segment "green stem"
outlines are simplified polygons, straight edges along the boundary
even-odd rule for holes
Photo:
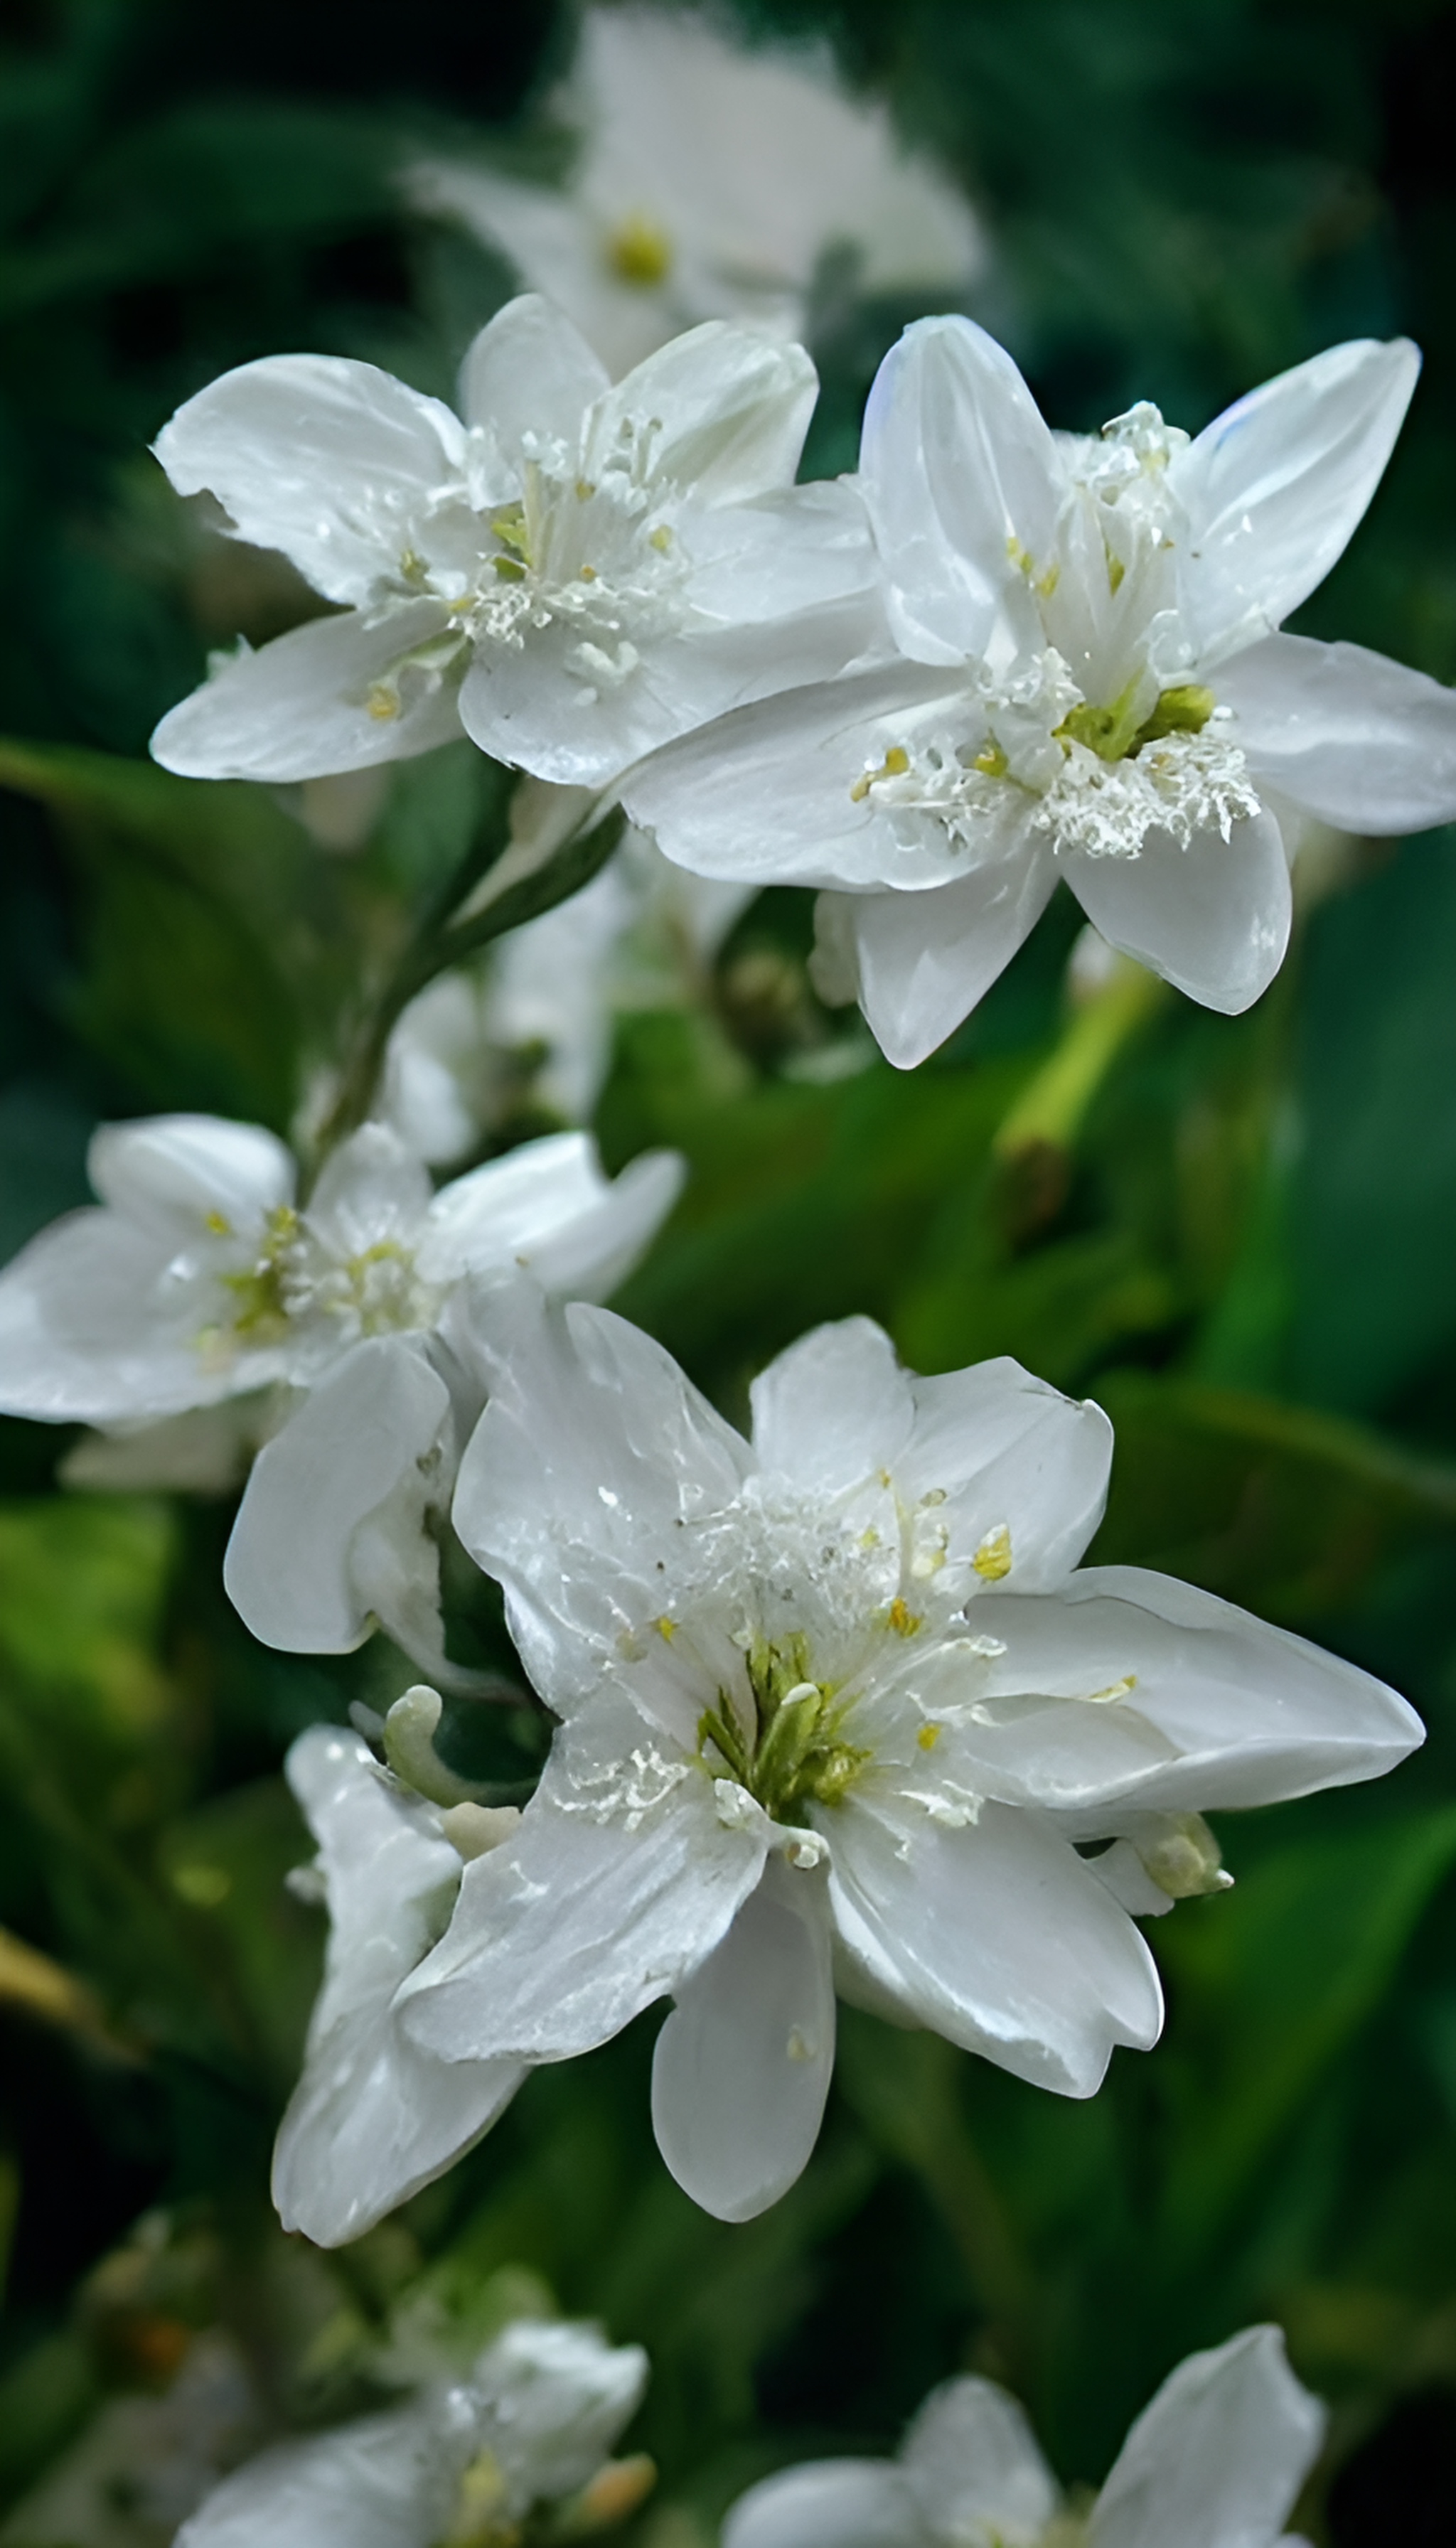
[[[483,828],[403,951],[361,1022],[341,1069],[336,1096],[317,1138],[319,1158],[369,1118],[386,1058],[390,1037],[404,1010],[439,974],[459,964],[499,937],[558,905],[590,881],[615,850],[625,822],[620,808],[614,807],[597,823],[571,838],[542,860],[528,846],[511,842],[508,830]]]

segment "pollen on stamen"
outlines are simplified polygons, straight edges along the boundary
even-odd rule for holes
[[[677,1632],[677,1623],[665,1614],[658,1617],[653,1623],[664,1642],[671,1643]]]
[[[936,1747],[942,1729],[939,1722],[932,1721],[921,1725],[916,1737],[918,1747],[928,1753]]]
[[[890,746],[886,752],[882,763],[878,768],[865,769],[852,784],[850,790],[851,801],[863,802],[877,780],[904,775],[910,768],[908,752],[898,746]]]
[[[914,1634],[922,1624],[922,1615],[911,1612],[902,1596],[897,1594],[889,1603],[886,1615],[886,1624],[895,1633],[903,1637],[908,1637]]]
[[[1010,1526],[1003,1522],[995,1525],[986,1533],[971,1559],[972,1568],[982,1580],[991,1583],[1002,1581],[1011,1572],[1012,1552]]]
[[[392,683],[380,681],[370,684],[366,693],[366,709],[371,719],[382,722],[393,720],[402,712],[399,693]]]

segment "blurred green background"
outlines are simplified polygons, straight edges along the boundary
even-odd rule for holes
[[[866,1309],[924,1370],[1006,1351],[1113,1413],[1120,1450],[1099,1555],[1165,1567],[1333,1647],[1400,1685],[1428,1720],[1426,1751],[1377,1787],[1223,1822],[1233,1895],[1181,1906],[1153,1936],[1170,2002],[1160,2050],[1121,2055],[1095,2103],[1062,2104],[945,2048],[848,2015],[828,2128],[808,2175],[761,2222],[729,2230],[693,2212],[657,2161],[646,2119],[653,2019],[582,2065],[537,2074],[481,2150],[354,2251],[327,2261],[281,2237],[266,2207],[266,2153],[297,2060],[320,1950],[319,1918],[281,1886],[307,1843],[277,1769],[298,1728],[398,1688],[405,1666],[378,1645],[339,1665],[263,1653],[221,1592],[226,1506],[60,1491],[53,1429],[0,1425],[0,2499],[13,2503],[167,2387],[219,2327],[246,2364],[263,2425],[317,2420],[368,2398],[381,2328],[488,2318],[532,2276],[654,2355],[640,2437],[663,2477],[637,2531],[656,2548],[694,2548],[736,2487],[789,2456],[889,2443],[931,2381],[971,2365],[1018,2387],[1065,2478],[1100,2478],[1133,2412],[1181,2354],[1270,2315],[1336,2414],[1306,2521],[1335,2547],[1450,2538],[1456,2487],[1456,838],[1347,846],[1308,882],[1294,954],[1268,996],[1237,1022],[1156,993],[1075,1012],[1063,985],[1076,921],[1063,896],[967,1029],[918,1074],[806,1070],[828,1031],[803,978],[807,900],[769,894],[736,927],[706,1006],[624,1019],[597,1128],[611,1162],[667,1139],[694,1170],[676,1220],[620,1300],[732,1414],[755,1368],[813,1320]],[[255,0],[244,13],[156,0],[11,0],[0,13],[0,1255],[85,1195],[84,1143],[97,1119],[200,1107],[287,1128],[308,1077],[468,828],[481,775],[466,746],[401,773],[364,850],[329,860],[269,793],[168,779],[144,762],[147,733],[221,641],[273,634],[307,605],[280,571],[198,530],[144,447],[177,403],[229,364],[281,349],[361,354],[446,396],[464,343],[509,286],[486,254],[404,212],[393,176],[406,149],[510,128],[569,54],[570,24],[542,0],[419,11]],[[1413,333],[1427,365],[1394,467],[1348,556],[1298,620],[1456,680],[1455,12],[1422,0],[862,0],[753,10],[749,28],[828,31],[846,68],[964,178],[994,249],[975,313],[1012,346],[1053,422],[1087,430],[1142,396],[1194,430],[1242,389],[1344,335]],[[826,386],[808,466],[850,467],[864,390],[908,310],[830,301],[814,343]],[[147,2548],[168,2526],[118,2479],[111,2526],[50,2548]]]

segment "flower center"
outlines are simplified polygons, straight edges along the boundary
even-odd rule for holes
[[[428,1327],[441,1305],[439,1293],[419,1279],[412,1250],[397,1237],[387,1236],[341,1259],[326,1252],[301,1216],[292,1206],[278,1206],[266,1215],[261,1245],[251,1264],[216,1276],[228,1302],[225,1317],[205,1326],[196,1341],[205,1358],[235,1350],[265,1350],[291,1341],[307,1323],[332,1322],[349,1339]]]
[[[777,1641],[757,1638],[746,1655],[749,1703],[719,1686],[717,1707],[703,1711],[698,1724],[698,1753],[710,1771],[725,1772],[777,1822],[799,1823],[809,1802],[837,1806],[871,1756],[843,1739],[844,1704],[837,1703],[834,1685],[808,1679],[806,1640],[797,1632]]]
[[[674,264],[673,241],[665,228],[642,211],[631,211],[607,232],[603,242],[604,261],[609,271],[622,282],[645,290],[664,283]]]

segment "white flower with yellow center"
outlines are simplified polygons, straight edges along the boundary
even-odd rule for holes
[[[638,2346],[612,2347],[589,2324],[517,2321],[488,2346],[462,2378],[435,2382],[396,2409],[272,2447],[236,2470],[216,2489],[176,2535],[181,2548],[509,2548],[569,2522],[571,2537],[591,2532],[635,2507],[653,2478],[650,2462],[608,2460],[611,2446],[639,2404],[647,2381],[647,2357]]]
[[[466,1870],[448,1931],[400,1992],[402,2024],[443,2061],[559,2060],[600,2043],[665,1994],[677,2003],[657,2042],[653,2120],[668,2166],[699,2203],[724,2219],[752,2218],[795,2180],[816,2140],[834,2055],[834,1989],[931,2028],[1030,2080],[1073,2096],[1096,2090],[1115,2045],[1150,2046],[1162,2022],[1157,1974],[1129,1911],[1149,1912],[1221,1880],[1202,1808],[1262,1802],[1379,1774],[1421,1739],[1406,1702],[1364,1675],[1183,1585],[1126,1568],[1072,1572],[1103,1509],[1111,1428],[1005,1360],[923,1381],[898,1369],[886,1336],[864,1319],[814,1330],[755,1382],[753,1445],[714,1413],[660,1347],[608,1313],[574,1307],[564,1315],[520,1293],[503,1307],[489,1343],[491,1402],[464,1457],[452,1511],[462,1543],[504,1587],[510,1628],[536,1688],[562,1721],[540,1785],[513,1837]]]
[[[426,1171],[392,1130],[370,1123],[338,1147],[302,1204],[293,1154],[266,1129],[206,1116],[169,1116],[100,1129],[90,1147],[89,1172],[101,1202],[44,1230],[0,1276],[0,1410],[52,1421],[78,1420],[129,1434],[232,1398],[272,1389],[280,1418],[294,1395],[308,1393],[257,1456],[228,1554],[228,1587],[246,1621],[265,1642],[295,1651],[346,1651],[382,1620],[426,1669],[449,1681],[438,1630],[438,1551],[426,1518],[448,1506],[456,1457],[484,1401],[466,1330],[446,1337],[451,1306],[467,1279],[530,1273],[553,1293],[608,1293],[641,1254],[680,1191],[682,1164],[673,1153],[646,1154],[608,1183],[588,1136],[570,1133],[525,1144],[433,1192]]]
[[[685,328],[708,318],[737,318],[790,337],[803,335],[814,278],[826,251],[849,252],[855,281],[864,292],[916,292],[937,302],[954,298],[978,278],[986,258],[972,210],[931,163],[900,145],[881,102],[849,99],[820,50],[749,51],[703,19],[658,6],[587,10],[572,78],[559,106],[581,136],[580,158],[560,192],[461,160],[431,158],[409,171],[409,192],[423,209],[453,217],[510,259],[528,287],[549,295],[574,320],[615,376]]]
[[[1280,2329],[1265,2324],[1245,2330],[1221,2347],[1189,2357],[1172,2373],[1132,2427],[1110,2474],[1096,2497],[1064,2498],[1017,2402],[998,2386],[976,2376],[951,2380],[929,2397],[912,2423],[895,2462],[845,2458],[793,2467],[755,2486],[731,2507],[722,2526],[724,2548],[1299,2548],[1283,2528],[1323,2437],[1325,2412],[1289,2370]]]
[[[1389,457],[1419,368],[1412,345],[1358,342],[1336,347],[1247,396],[1192,441],[1142,404],[1092,437],[1052,434],[1008,355],[971,321],[949,318],[912,326],[882,366],[866,410],[861,476],[880,551],[899,665],[751,706],[652,760],[626,789],[628,805],[673,858],[702,875],[838,888],[821,908],[824,989],[855,996],[890,1060],[911,1067],[945,1039],[1002,970],[1063,876],[1105,939],[1212,1008],[1238,1013],[1269,984],[1287,946],[1291,889],[1279,816],[1301,812],[1354,833],[1415,831],[1456,815],[1456,692],[1368,651],[1274,633],[1330,570],[1361,518]]]
[[[540,299],[522,297],[481,330],[462,367],[463,417],[364,362],[321,356],[270,356],[225,375],[182,407],[158,438],[155,452],[179,493],[213,492],[241,538],[282,552],[339,611],[228,661],[158,725],[151,750],[165,768],[196,776],[299,781],[426,750],[461,730],[492,755],[557,781],[602,786],[638,755],[750,697],[835,673],[871,641],[872,549],[860,498],[849,482],[795,488],[794,475],[817,387],[803,350],[715,322],[675,341],[615,386],[575,327]]]

